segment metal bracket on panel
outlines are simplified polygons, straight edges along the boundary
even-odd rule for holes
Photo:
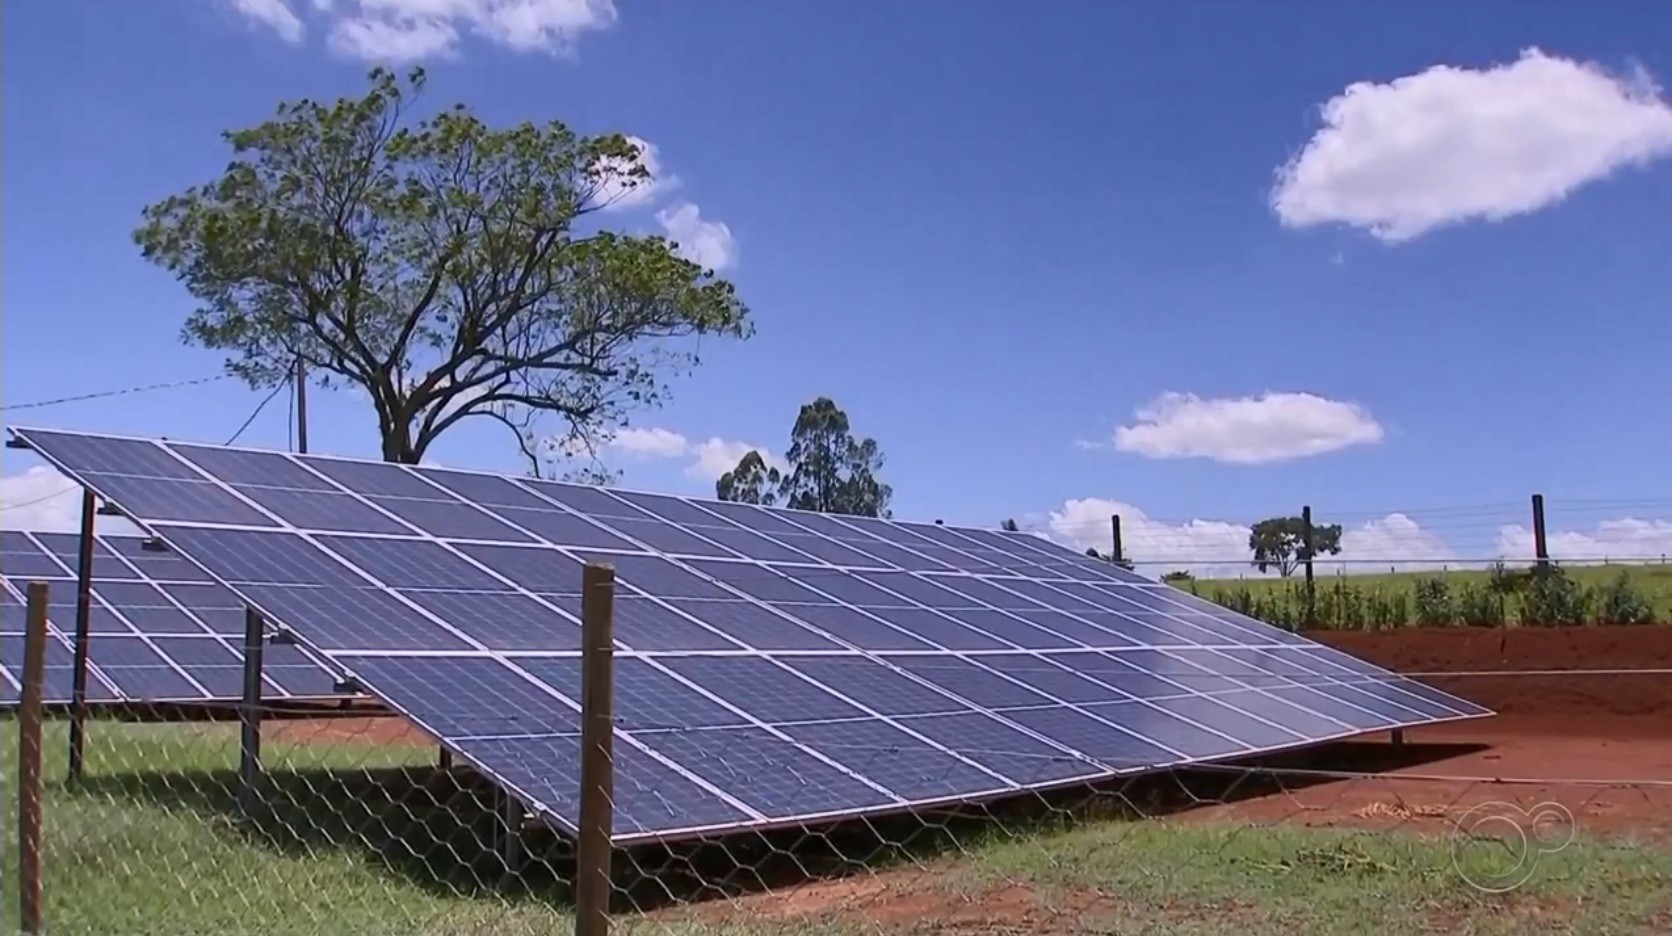
[[[333,692],[341,694],[363,694],[363,689],[356,678],[352,676],[346,676],[341,678],[336,679],[333,684]]]
[[[101,516],[107,516],[122,517],[126,515],[119,506],[107,500],[102,500],[95,512]]]
[[[11,436],[6,439],[4,444],[6,448],[18,450],[32,450],[32,446],[26,441],[20,437],[16,436]]]
[[[269,643],[275,645],[284,645],[291,646],[296,645],[297,640],[293,631],[285,627],[278,627],[269,638]]]
[[[170,551],[166,543],[157,537],[148,537],[143,540],[141,544],[142,551],[165,553]]]

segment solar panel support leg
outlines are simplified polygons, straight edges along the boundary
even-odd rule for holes
[[[260,794],[261,770],[261,731],[263,631],[262,617],[256,609],[248,607],[245,613],[243,692],[240,709],[241,739],[238,795],[241,812],[248,819],[254,819]]]
[[[79,782],[83,774],[85,741],[88,651],[90,635],[91,588],[94,554],[94,528],[96,508],[95,496],[91,489],[83,489],[78,549],[77,583],[73,657],[71,714],[69,744],[68,780],[73,784]]]
[[[495,821],[496,836],[495,851],[500,863],[502,872],[509,878],[519,875],[522,868],[523,853],[522,844],[522,829],[525,814],[521,803],[505,789],[495,787]]]
[[[582,595],[582,661],[581,684],[582,723],[579,809],[575,885],[576,907],[576,936],[607,936],[612,893],[613,767],[613,610],[614,571],[611,565],[590,563],[583,570]]]
[[[1403,747],[1405,744],[1405,734],[1403,729],[1393,729],[1390,734],[1390,740],[1393,747]]]
[[[439,770],[445,772],[450,772],[453,768],[453,758],[451,752],[443,747],[438,747],[438,754],[437,765]]]

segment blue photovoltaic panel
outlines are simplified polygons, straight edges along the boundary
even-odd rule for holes
[[[590,558],[616,567],[617,834],[626,840],[765,826],[963,800],[1304,745],[1361,733],[1490,714],[1469,702],[1031,535],[817,514],[458,471],[33,430],[13,432],[213,575],[214,583],[185,579],[114,591],[133,613],[98,627],[129,627],[111,647],[111,689],[168,686],[171,661],[206,686],[232,669],[211,635],[235,624],[241,601],[248,601],[560,826],[577,821],[580,573]],[[191,613],[206,634],[166,634],[171,611]]]
[[[172,550],[146,545],[147,537],[102,535],[95,538],[88,644],[88,699],[97,702],[238,701],[242,695],[242,649],[245,601]],[[71,701],[79,539],[78,534],[0,530],[0,707],[19,702],[26,589],[31,580],[49,583],[48,661],[45,700],[52,705]],[[290,647],[273,647],[264,660],[264,696],[272,699],[332,697],[335,677],[319,663]]]

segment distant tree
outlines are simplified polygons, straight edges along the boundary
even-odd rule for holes
[[[1160,579],[1164,582],[1174,584],[1185,584],[1194,581],[1194,577],[1192,573],[1186,570],[1175,570],[1164,573]]]
[[[803,406],[793,427],[784,470],[768,469],[760,453],[751,451],[717,485],[717,495],[725,501],[759,497],[754,503],[773,503],[765,498],[775,490],[775,501],[787,507],[820,512],[875,517],[890,517],[891,487],[877,479],[884,459],[874,438],[855,439],[847,416],[830,398],[821,397]]]
[[[1288,577],[1307,558],[1304,554],[1304,524],[1301,516],[1268,518],[1252,525],[1248,543],[1253,555],[1253,563],[1262,573],[1276,567],[1282,577]],[[1342,529],[1339,524],[1326,525],[1314,523],[1312,536],[1314,554],[1339,554]]]
[[[781,472],[775,467],[769,466],[759,451],[752,450],[743,456],[737,467],[721,476],[716,483],[716,495],[720,500],[770,506],[775,503],[777,490],[782,482]]]
[[[1001,530],[1007,532],[1020,532],[1019,526],[1015,520],[1006,518],[1001,525]]]
[[[366,95],[329,104],[306,100],[281,103],[272,120],[225,134],[234,156],[220,177],[146,206],[134,237],[145,259],[172,272],[198,302],[183,328],[184,341],[226,353],[227,370],[259,389],[289,380],[299,360],[321,386],[356,385],[374,406],[384,460],[416,464],[439,436],[466,418],[487,417],[510,429],[538,473],[544,439],[591,440],[633,408],[661,402],[668,372],[697,360],[673,341],[694,336],[748,336],[748,313],[730,283],[680,256],[666,238],[599,231],[589,217],[629,190],[652,183],[638,147],[620,134],[584,137],[559,122],[492,128],[462,104],[416,121],[407,112],[426,82],[420,69],[401,82],[388,70],[375,69]],[[544,415],[562,420],[562,433],[535,427]]]

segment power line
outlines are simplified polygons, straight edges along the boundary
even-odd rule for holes
[[[198,385],[229,379],[233,376],[225,373],[187,380],[131,387],[116,390],[102,391],[52,399],[0,406],[0,411],[14,411],[39,408],[75,402]]]
[[[290,385],[287,381],[274,388],[257,406],[223,445],[231,445],[239,439],[276,395]],[[17,510],[33,506],[73,492],[79,485],[71,485],[70,487],[20,503],[10,504],[0,504],[0,512]],[[200,383],[208,382],[209,379],[194,381]],[[46,403],[30,405],[47,405]]]

